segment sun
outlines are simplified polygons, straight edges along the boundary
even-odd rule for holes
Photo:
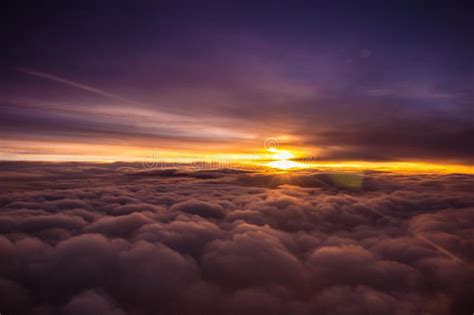
[[[273,156],[274,159],[282,161],[283,160],[289,160],[293,158],[294,158],[294,154],[291,153],[291,152],[284,150],[280,150],[282,151],[276,151],[276,152]]]
[[[271,168],[283,170],[298,169],[307,167],[304,163],[296,162],[291,159],[295,159],[295,154],[287,150],[281,150],[273,148],[271,150],[267,150],[273,153],[269,157],[271,161],[265,164],[266,166]]]

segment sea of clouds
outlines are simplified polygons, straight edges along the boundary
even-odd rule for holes
[[[134,164],[10,163],[0,163],[0,311],[1,315],[20,314],[100,314],[104,315],[143,314],[208,314],[341,315],[472,314],[474,307],[474,176],[461,174],[441,175],[368,172],[361,174],[340,174],[314,171],[301,173],[276,174],[252,171],[221,170],[211,171],[169,170],[143,170]]]

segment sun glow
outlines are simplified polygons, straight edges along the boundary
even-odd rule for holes
[[[253,144],[233,148],[221,147],[214,149],[192,146],[180,148],[162,146],[158,150],[152,147],[127,145],[112,143],[105,144],[99,143],[83,143],[36,141],[22,141],[4,139],[0,141],[0,160],[43,161],[111,162],[121,161],[141,163],[155,167],[188,167],[214,169],[234,168],[239,169],[262,169],[268,171],[295,171],[312,169],[322,171],[344,170],[360,172],[370,170],[403,173],[455,173],[474,174],[474,166],[468,165],[445,163],[434,163],[418,161],[399,161],[395,162],[379,161],[325,161],[307,157],[319,152],[310,148],[299,148],[291,147],[281,148],[273,147],[257,150],[252,150]]]
[[[281,161],[284,160],[289,160],[293,158],[294,158],[294,154],[291,153],[291,152],[284,150],[282,151],[276,151],[275,155],[274,153],[274,158]]]
[[[295,169],[301,169],[310,167],[309,165],[302,163],[289,160],[278,160],[270,162],[269,162],[264,165],[271,168],[286,170]]]
[[[306,168],[310,167],[310,164],[298,162],[291,160],[295,158],[296,154],[287,150],[281,150],[274,148],[270,148],[272,150],[267,150],[273,153],[269,158],[270,162],[265,163],[264,166],[270,168],[283,170],[300,169]]]

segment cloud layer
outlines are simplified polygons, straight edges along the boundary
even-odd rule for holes
[[[334,174],[309,173],[292,175],[242,172],[141,172],[130,164],[2,163],[0,206],[0,305],[2,314],[318,314],[336,315],[389,314],[468,314],[472,311],[474,244],[474,177],[467,175],[405,175],[369,172],[363,175],[361,187],[335,187],[330,180]]]

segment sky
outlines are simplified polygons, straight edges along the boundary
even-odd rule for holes
[[[1,63],[0,112],[0,160],[139,161],[157,149],[162,159],[233,159],[264,151],[266,139],[276,139],[279,149],[289,151],[296,158],[316,157],[321,161],[340,163],[347,161],[380,162],[413,162],[466,165],[473,164],[474,115],[473,111],[474,51],[472,9],[461,2],[408,1],[393,2],[315,1],[147,1],[88,1],[32,3],[19,1],[8,5],[4,28],[6,45]]]

